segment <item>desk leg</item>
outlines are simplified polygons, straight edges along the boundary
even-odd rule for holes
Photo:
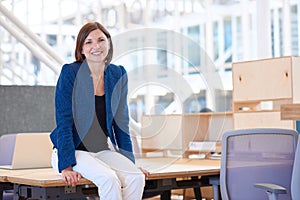
[[[161,195],[161,200],[171,200],[171,190],[166,190],[168,191],[163,191],[163,193]]]
[[[198,200],[202,200],[202,198],[201,189],[199,188],[194,188],[195,199]]]
[[[14,200],[19,200],[20,198],[25,199],[45,199],[49,200],[66,199],[86,199],[86,197],[98,197],[97,188],[92,187],[90,188],[83,185],[79,185],[75,187],[62,186],[58,187],[43,187],[33,186],[14,184]]]
[[[202,196],[200,187],[195,187],[194,189],[195,199],[198,200],[202,200]],[[192,180],[196,180],[196,181],[200,179],[197,177],[191,177]]]
[[[146,180],[146,184],[143,197],[151,197],[151,196],[160,194],[160,199],[163,200],[170,200],[171,198],[171,190],[174,189],[179,189],[175,178],[172,178],[168,179],[150,180]]]

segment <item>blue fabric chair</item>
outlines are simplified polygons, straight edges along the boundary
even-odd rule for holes
[[[293,200],[297,200],[300,199],[300,139],[298,139],[297,149],[296,151],[294,164],[292,177],[291,184],[291,190],[292,198]]]
[[[15,143],[16,137],[17,134],[5,134],[7,135],[2,135],[0,138],[0,165],[9,165],[11,164],[14,150]]]
[[[223,200],[240,200],[267,199],[271,199],[288,200],[292,198],[291,189],[299,193],[297,190],[292,188],[291,185],[292,173],[297,173],[293,168],[298,136],[297,132],[293,130],[269,128],[259,128],[255,129],[248,129],[231,131],[224,134],[222,140],[222,153],[220,179],[221,195]],[[300,198],[295,196],[293,199],[298,200]],[[265,191],[260,188],[266,189]]]
[[[16,136],[18,134],[5,134],[7,135],[2,135],[0,138],[0,165],[10,165],[12,161],[13,153],[15,144]],[[3,195],[3,200],[12,200],[13,198],[13,190],[5,190],[2,195]]]
[[[294,162],[292,175],[291,180],[291,190],[290,188],[292,199],[295,200],[299,200],[300,198],[300,140],[298,139],[297,147],[295,155],[295,159]],[[267,183],[257,183],[259,184],[255,184],[255,186],[260,188],[266,191],[269,195],[269,200],[277,200],[279,195],[280,194],[284,194],[288,192],[287,188],[282,187],[278,185]]]

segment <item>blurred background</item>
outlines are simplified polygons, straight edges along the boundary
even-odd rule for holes
[[[112,35],[117,56],[113,58],[113,63],[124,65],[128,72],[130,85],[129,95],[130,115],[135,122],[139,123],[142,115],[150,114],[195,113],[207,108],[215,112],[226,112],[231,110],[232,87],[231,66],[232,62],[237,62],[284,56],[300,56],[300,0],[143,0],[6,0],[0,0],[0,85],[8,85],[55,86],[61,67],[65,63],[74,61],[74,52],[76,37],[81,26],[89,21],[97,21],[105,25]],[[163,82],[173,85],[182,79],[184,84],[179,83],[179,87],[185,91],[185,83],[190,91],[189,95],[181,95]],[[215,76],[207,76],[204,72],[210,64],[210,70]],[[210,87],[213,81],[221,83],[221,87]],[[181,78],[174,79],[169,77],[174,73]],[[144,79],[148,80],[148,84],[140,84]],[[121,47],[125,47],[125,51],[117,52]],[[148,49],[149,38],[153,45]],[[151,79],[155,82],[161,84],[151,84]]]

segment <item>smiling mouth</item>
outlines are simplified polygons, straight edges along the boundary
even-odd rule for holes
[[[103,54],[103,51],[99,51],[95,52],[91,52],[92,55],[98,55]]]

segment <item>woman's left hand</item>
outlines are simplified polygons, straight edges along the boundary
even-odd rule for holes
[[[145,176],[146,179],[150,174],[150,172],[140,167],[139,168]]]

